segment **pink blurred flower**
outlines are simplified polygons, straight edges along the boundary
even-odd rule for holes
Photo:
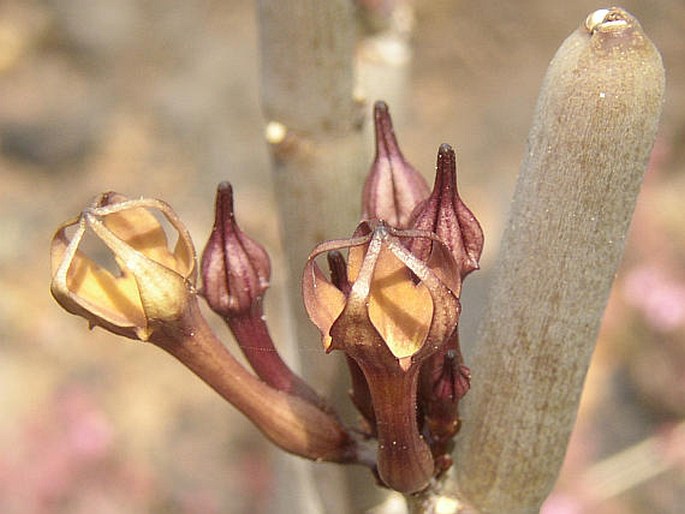
[[[122,512],[121,508],[146,508],[160,492],[145,486],[145,477],[138,471],[130,473],[115,456],[114,430],[92,394],[80,385],[70,385],[60,390],[29,417],[17,425],[16,439],[0,452],[0,511],[4,514],[55,514],[84,512],[80,507],[94,502],[99,506],[97,512]]]
[[[92,398],[82,390],[74,388],[63,393],[58,400],[57,407],[59,417],[64,420],[64,440],[74,457],[86,459],[95,459],[106,456],[112,445],[113,430],[102,411],[98,409]]]
[[[631,270],[626,277],[623,286],[623,296],[626,302],[641,313],[649,325],[659,331],[666,332],[672,331],[685,325],[685,284],[667,275],[663,270],[650,266],[643,266]]]
[[[541,507],[540,514],[582,514],[584,511],[582,502],[578,498],[559,492],[550,495]]]

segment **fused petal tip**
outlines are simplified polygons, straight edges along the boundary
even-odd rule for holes
[[[447,245],[459,268],[461,280],[473,270],[478,269],[484,241],[483,233],[479,223],[469,208],[465,205],[460,196],[457,187],[456,156],[452,147],[447,144],[441,144],[438,153],[435,180],[433,190],[427,200],[418,207],[414,214],[412,228],[432,232]],[[410,250],[424,260],[428,260],[433,246],[432,241],[416,239],[409,244]]]

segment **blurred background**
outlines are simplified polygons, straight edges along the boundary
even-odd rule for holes
[[[272,466],[275,453],[241,416],[172,359],[145,344],[121,340],[63,312],[49,296],[49,242],[55,228],[104,190],[165,199],[179,212],[201,250],[211,228],[214,187],[221,179],[233,182],[241,226],[268,247],[275,259],[274,289],[283,285],[283,272],[259,99],[259,57],[254,2],[241,0],[0,0],[0,289],[0,512],[9,514],[124,513],[234,514],[276,512],[270,502],[280,485]],[[634,221],[627,252],[612,295],[585,390],[581,411],[558,486],[543,508],[544,514],[677,513],[685,503],[685,183],[685,5],[682,0],[624,1],[662,53],[667,73],[667,96],[659,134]],[[439,143],[450,142],[458,152],[461,193],[483,224],[487,240],[481,271],[468,280],[464,292],[463,341],[473,340],[542,76],[557,47],[594,9],[609,6],[593,1],[530,0],[469,2],[434,0],[414,3],[408,88],[396,128],[407,158],[430,177]],[[309,362],[326,358],[315,343],[300,349]],[[271,294],[271,319],[278,329],[278,294]],[[359,2],[382,12],[389,1]]]

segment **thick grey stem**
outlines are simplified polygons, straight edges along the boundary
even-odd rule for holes
[[[359,201],[364,174],[370,162],[362,138],[362,111],[354,97],[355,74],[354,67],[356,32],[353,1],[348,0],[258,0],[262,71],[262,94],[267,140],[271,147],[276,198],[278,203],[286,260],[289,273],[288,294],[296,336],[291,339],[306,346],[285,353],[286,360],[296,367],[303,356],[317,356],[317,365],[304,366],[303,376],[319,390],[335,382],[336,364],[345,370],[345,365],[334,359],[321,359],[319,339],[304,311],[300,288],[303,267],[312,248],[323,240],[350,236],[357,223],[360,206]],[[348,502],[340,477],[318,476],[316,482],[319,489],[329,488],[320,495],[323,504],[307,511],[346,512]],[[290,479],[286,493],[295,490]],[[289,510],[305,513],[302,506]],[[316,474],[335,471],[329,468]],[[311,476],[304,484],[315,482]]]
[[[259,0],[258,5],[262,62],[263,109],[267,123],[266,137],[272,149],[275,190],[282,226],[284,248],[290,273],[290,297],[296,320],[296,329],[300,340],[316,341],[315,332],[304,313],[299,285],[304,264],[309,253],[314,246],[326,239],[345,237],[352,233],[358,220],[360,192],[364,173],[368,167],[361,135],[362,112],[353,95],[354,79],[355,22],[352,2],[348,0]]]
[[[482,513],[536,513],[556,481],[575,417],[583,384],[604,309],[620,259],[636,199],[656,133],[664,89],[664,72],[659,54],[633,17],[618,7],[595,12],[561,46],[550,65],[542,87],[504,238],[480,340],[469,363],[473,373],[472,391],[464,401],[462,434],[457,437],[456,465],[458,486],[462,495]]]
[[[355,30],[352,1],[344,0],[258,0],[258,7],[261,53],[263,110],[268,120],[277,121],[288,127],[307,133],[330,132],[344,133],[350,131],[357,121],[358,111],[353,95],[355,80],[354,68]]]

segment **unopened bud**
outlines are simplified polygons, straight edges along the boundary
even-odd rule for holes
[[[80,216],[62,225],[53,237],[51,252],[53,273],[51,292],[60,305],[70,312],[83,317],[93,326],[98,325],[110,331],[130,338],[147,340],[160,323],[174,323],[182,317],[193,288],[196,272],[194,247],[187,231],[172,209],[162,201],[150,199],[130,200],[116,193],[104,193],[96,198],[89,208],[85,209]],[[118,275],[94,261],[81,248],[86,235],[93,235],[110,250],[119,269]],[[176,233],[178,240],[173,250],[169,249],[167,235],[162,225],[154,215],[154,211],[161,213],[169,222]],[[75,229],[74,233],[69,236],[68,229]]]
[[[434,187],[429,197],[417,208],[412,221],[412,228],[432,232],[447,245],[459,269],[461,279],[480,266],[478,262],[483,249],[484,237],[480,225],[473,214],[460,198],[457,187],[456,174],[456,154],[450,145],[444,144],[439,147]],[[413,239],[408,246],[413,253],[424,260],[428,260],[433,242],[425,239]]]
[[[203,253],[201,261],[201,273],[203,281],[202,293],[211,309],[224,317],[247,313],[258,307],[269,285],[270,273],[270,260],[264,248],[243,232],[237,225],[234,212],[232,186],[227,182],[223,182],[218,187],[216,198],[215,220],[212,232]]]
[[[392,122],[387,105],[379,100],[374,106],[374,118],[376,142],[376,155],[363,189],[362,198],[362,219],[368,220],[373,219],[383,220],[392,227],[402,228],[406,226],[415,207],[429,195],[429,188],[423,176],[410,164],[406,160],[400,150],[393,128]]]

